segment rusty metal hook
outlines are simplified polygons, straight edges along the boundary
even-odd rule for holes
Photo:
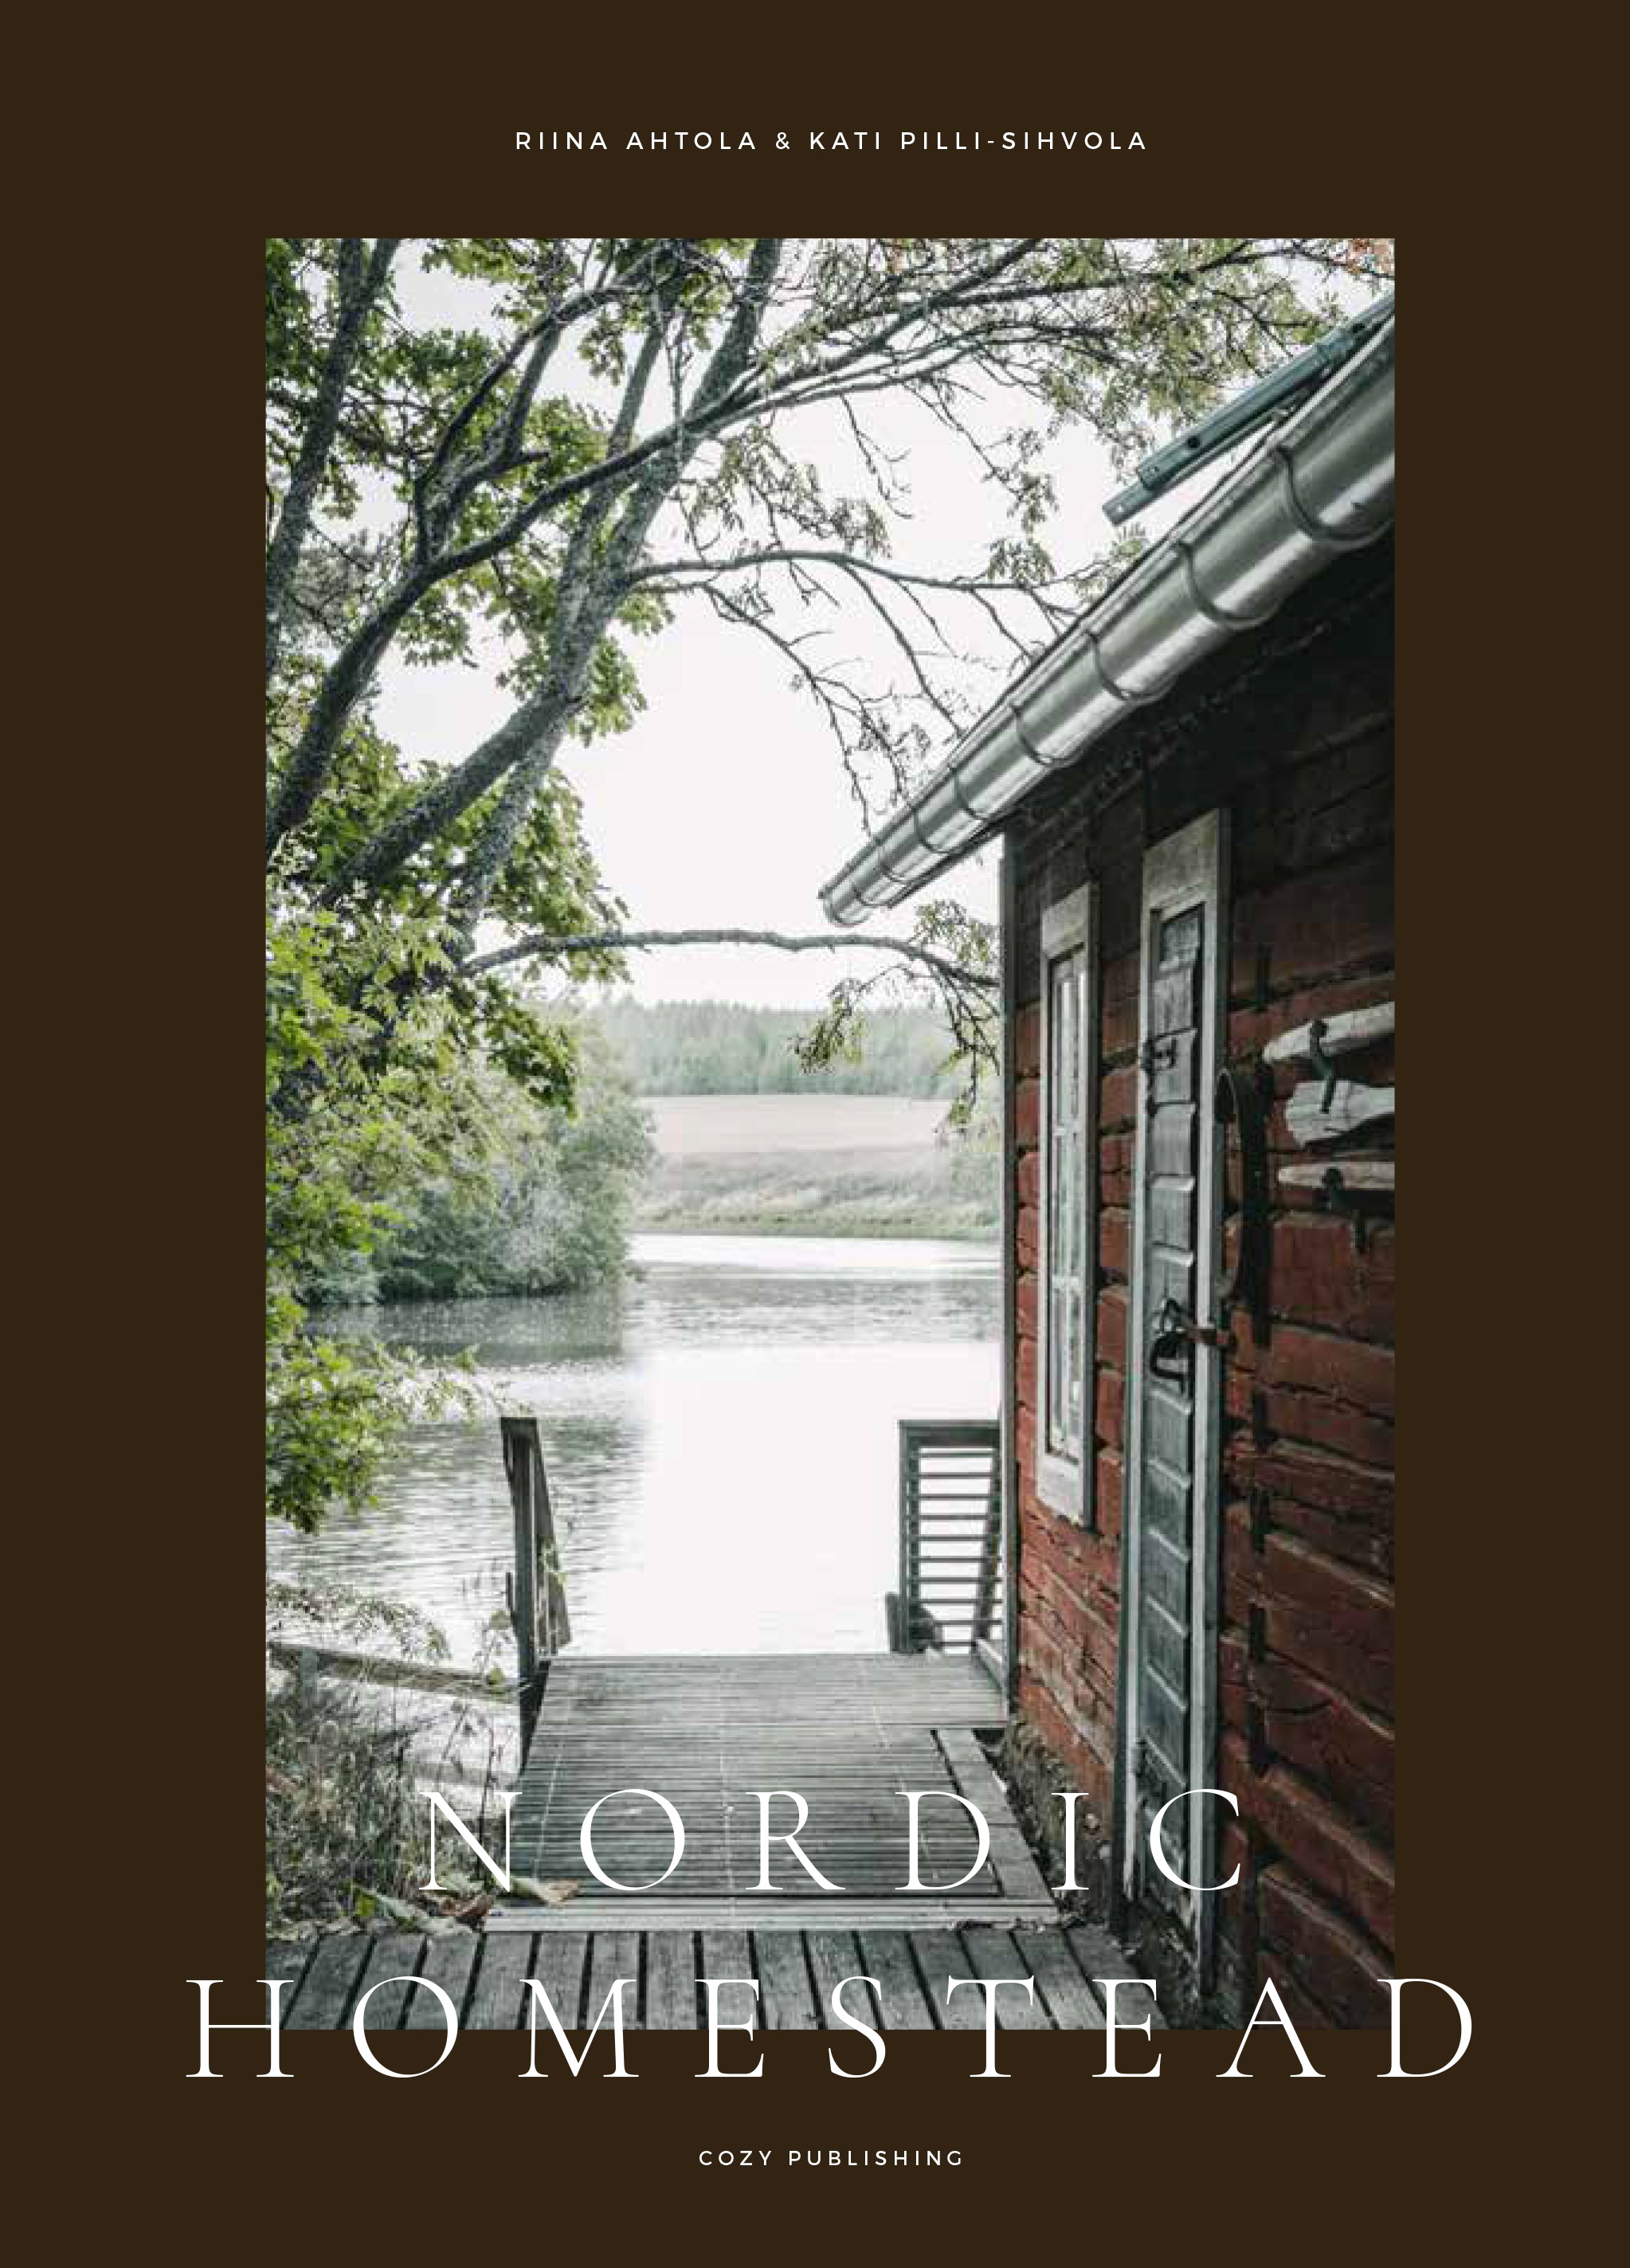
[[[1233,1124],[1237,1133],[1241,1163],[1241,1208],[1236,1262],[1218,1285],[1219,1312],[1225,1316],[1237,1300],[1247,1305],[1255,1344],[1266,1345],[1269,1333],[1270,1184],[1263,1073],[1255,1062],[1228,1064],[1219,1072],[1214,1095],[1214,1114],[1225,1128]]]
[[[1308,1038],[1308,1054],[1311,1065],[1316,1076],[1325,1081],[1319,1106],[1322,1114],[1329,1112],[1339,1075],[1337,1065],[1325,1051],[1323,1043],[1327,1027],[1325,1019],[1318,1018],[1310,1022]]]

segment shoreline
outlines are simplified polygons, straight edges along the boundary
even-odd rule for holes
[[[949,1243],[995,1248],[1000,1237],[999,1221],[982,1226],[918,1225],[906,1230],[891,1220],[848,1219],[812,1228],[805,1219],[785,1217],[775,1219],[728,1218],[701,1222],[639,1221],[630,1226],[630,1244],[642,1236],[705,1239],[722,1237],[762,1238],[767,1241],[853,1242]],[[488,1301],[522,1301],[543,1303],[614,1289],[619,1281],[641,1273],[643,1263],[630,1249],[621,1270],[589,1285],[564,1285],[534,1292],[497,1287],[454,1294],[415,1294],[319,1304],[312,1308],[313,1316],[363,1312],[378,1313]]]
[[[722,1217],[701,1222],[640,1221],[633,1227],[633,1235],[694,1236],[734,1236],[840,1241],[865,1240],[908,1243],[946,1242],[995,1245],[1000,1235],[999,1221],[976,1226],[964,1225],[914,1226],[907,1229],[884,1217],[871,1221],[862,1217],[813,1227],[806,1218],[785,1216],[776,1218]]]

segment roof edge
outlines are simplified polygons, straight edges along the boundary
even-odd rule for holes
[[[1037,659],[958,741],[941,767],[820,889],[822,906],[833,923],[849,927],[911,895],[984,839],[1043,776],[1076,765],[1128,711],[1160,700],[1203,658],[1269,618],[1335,555],[1376,541],[1393,523],[1395,317],[1389,316],[1382,329],[1141,559],[1128,576]]]

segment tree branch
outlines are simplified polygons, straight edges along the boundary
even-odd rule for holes
[[[713,557],[707,555],[643,563],[624,578],[628,587],[670,578],[692,577],[749,571],[775,564],[826,564],[855,575],[872,575],[907,588],[915,587],[973,598],[991,593],[1033,598],[1039,591],[1072,585],[1085,570],[1061,572],[1033,585],[1011,578],[976,575],[939,576],[908,570],[843,549],[791,546],[768,546]],[[1069,615],[1074,609],[1060,608],[1060,612]]]
[[[276,666],[294,581],[317,497],[336,435],[346,390],[369,314],[382,289],[400,239],[379,239],[365,260],[362,239],[344,239],[339,250],[338,319],[268,553],[266,571],[266,682],[269,686]]]
[[[589,566],[593,543],[618,499],[609,488],[591,502],[573,535],[562,571],[563,600],[552,637],[549,675],[544,684],[459,766],[437,777],[419,797],[356,853],[330,888],[334,897],[356,884],[382,880],[518,764],[527,767],[526,792],[507,800],[490,842],[501,850],[503,835],[510,838],[584,696],[586,674],[653,518],[700,443],[712,406],[726,397],[752,354],[782,251],[781,239],[762,239],[750,253],[737,307],[690,405],[660,438],[606,538],[606,557],[597,568]],[[628,385],[605,462],[631,463],[637,453],[628,447],[672,304],[665,298],[659,305]],[[494,876],[482,867],[465,895],[465,917],[478,914]]]
[[[305,821],[327,777],[340,735],[402,623],[436,585],[490,562],[521,541],[548,513],[597,490],[632,483],[651,498],[647,520],[671,480],[701,443],[745,418],[802,407],[827,396],[844,372],[872,372],[847,379],[851,392],[907,386],[936,365],[966,352],[966,340],[933,334],[916,344],[897,345],[903,333],[956,311],[958,303],[1028,256],[1039,239],[1019,239],[978,269],[889,310],[888,319],[865,336],[813,363],[778,371],[773,350],[754,372],[750,367],[783,251],[783,239],[760,239],[747,258],[731,318],[695,398],[669,425],[569,475],[547,482],[493,530],[426,556],[419,552],[393,590],[382,597],[327,669],[268,820],[268,853]],[[500,728],[508,757],[500,756],[496,734],[461,770],[478,794],[519,754],[509,728]],[[379,859],[372,854],[356,863],[358,878],[378,879]],[[841,310],[823,327],[821,337],[842,331],[849,316]],[[1050,302],[1053,289],[1038,283],[1024,296]]]
[[[547,954],[562,954],[694,945],[759,945],[791,953],[818,950],[841,951],[854,947],[886,952],[917,964],[953,983],[995,992],[999,980],[906,939],[840,932],[792,935],[771,931],[723,927],[691,930],[619,930],[559,936],[534,935],[466,961],[459,972],[463,976],[488,973],[522,960]]]

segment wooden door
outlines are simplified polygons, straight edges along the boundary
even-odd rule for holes
[[[1215,1590],[1220,1356],[1200,1335],[1215,1326],[1222,1143],[1210,1107],[1219,1055],[1226,977],[1222,814],[1214,814],[1149,850],[1144,872],[1139,1113],[1134,1205],[1127,1581],[1128,1659],[1123,1668],[1122,1784],[1123,1885],[1131,1897],[1157,1903],[1193,1937],[1202,1957],[1206,1903],[1163,1875],[1150,1854],[1149,1825],[1164,1805],[1211,1782],[1215,1744]],[[1178,1801],[1164,1813],[1161,1845],[1174,1873],[1195,1882],[1213,1880],[1207,1860],[1215,1836],[1215,1803]]]

